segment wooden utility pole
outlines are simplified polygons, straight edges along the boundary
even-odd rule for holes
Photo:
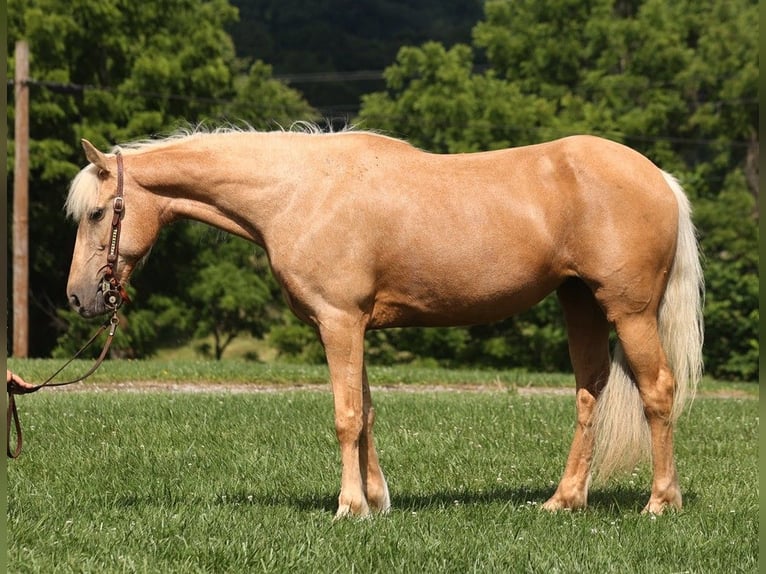
[[[29,289],[28,208],[29,134],[29,50],[27,42],[22,40],[16,43],[15,52],[15,103],[14,162],[13,238],[13,357],[28,357],[28,297]]]

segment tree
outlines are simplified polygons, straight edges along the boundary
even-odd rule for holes
[[[436,152],[468,151],[526,144],[574,133],[594,133],[628,144],[680,178],[693,200],[705,262],[707,284],[705,361],[709,375],[750,380],[758,375],[757,245],[758,241],[758,3],[753,0],[679,0],[488,0],[470,46],[433,43],[403,47],[385,73],[385,90],[365,96],[359,119],[362,127],[382,130]],[[270,66],[252,59],[239,61],[225,29],[235,27],[236,11],[224,0],[152,0],[128,6],[117,0],[9,0],[8,46],[24,35],[32,50],[31,249],[32,354],[47,355],[63,325],[75,332],[77,319],[66,312],[63,288],[75,233],[60,212],[68,182],[83,162],[78,142],[84,135],[104,149],[117,142],[173,131],[180,124],[245,122],[262,129],[316,116],[300,95],[273,80]],[[342,37],[315,21],[331,11],[331,4],[308,8],[265,0],[258,3],[260,24],[269,30],[258,50],[281,73],[286,62],[300,62],[303,71],[364,69],[372,56],[394,57],[379,35],[381,21],[396,26],[403,41],[422,41],[425,28],[433,38],[465,38],[454,19],[428,16],[427,3],[414,9],[397,0],[375,3],[372,18],[356,9],[341,13],[342,25],[359,32]],[[530,312],[498,324],[461,330],[371,332],[368,343],[373,360],[484,364],[546,370],[567,368],[563,322],[551,297]],[[189,287],[202,280],[203,260],[221,264],[224,258],[205,259],[210,246],[192,226],[179,223],[164,231],[149,263],[152,272],[134,276],[135,305],[124,308],[124,354],[148,355],[160,345],[178,344],[193,336],[204,296],[192,297]],[[304,342],[315,335],[286,317],[284,307],[264,311],[270,324],[270,339],[301,360],[314,360],[318,354]],[[278,288],[265,270],[265,254],[256,251],[255,265],[276,301]],[[469,19],[476,5],[450,1],[439,6],[466,10]],[[297,42],[313,52],[307,56],[293,50]],[[327,44],[328,34],[338,41],[324,51]]]
[[[258,126],[310,117],[311,109],[297,93],[273,81],[268,67],[256,62],[242,80],[233,44],[224,27],[235,20],[238,12],[225,0],[155,0],[127,4],[118,0],[9,0],[7,44],[12,55],[15,41],[23,36],[30,43],[33,83],[31,87],[30,214],[31,355],[49,355],[62,329],[78,330],[75,317],[58,310],[66,307],[65,286],[75,233],[61,212],[69,182],[85,161],[78,141],[85,136],[103,150],[123,141],[165,134],[190,125],[244,120]],[[185,225],[180,224],[164,232],[154,251],[155,255],[170,253],[161,269],[134,278],[136,305],[124,308],[124,338],[131,338],[132,352],[142,354],[156,348],[142,315],[168,315],[168,300],[155,295],[159,293],[188,304],[187,289],[190,272],[188,261],[196,255]],[[182,321],[161,330],[169,337],[188,336],[189,328]],[[9,105],[8,124],[12,135],[13,108]],[[14,62],[9,59],[9,71],[12,78]],[[170,313],[180,320],[177,309]]]
[[[369,126],[394,134],[404,135],[415,145],[434,152],[453,153],[506,147],[536,141],[539,137],[541,128],[552,121],[554,108],[543,99],[533,95],[525,95],[514,85],[497,78],[492,70],[480,75],[473,72],[473,51],[466,45],[457,45],[448,50],[438,43],[430,42],[419,48],[405,47],[401,49],[394,64],[384,71],[389,91],[363,95],[359,120],[363,127]]]
[[[703,252],[708,254],[705,359],[708,373],[718,377],[751,379],[757,376],[758,335],[757,267],[753,258],[757,245],[757,165],[758,117],[757,94],[757,27],[746,23],[757,21],[757,2],[749,0],[698,2],[658,0],[593,0],[490,0],[485,5],[485,19],[474,27],[474,49],[459,45],[448,50],[437,44],[403,48],[386,73],[387,91],[365,96],[360,116],[366,126],[404,137],[430,151],[453,152],[524,144],[576,133],[594,133],[628,144],[680,178],[698,209],[697,221]],[[463,349],[485,349],[470,353],[471,358],[492,364],[504,358],[535,369],[560,368],[563,325],[550,312],[550,298],[528,314],[494,326],[471,329],[472,339],[479,339]],[[475,53],[483,53],[490,68],[477,72]]]
[[[287,127],[296,120],[312,120],[317,119],[317,114],[306,102],[299,93],[289,88],[284,84],[272,78],[272,67],[260,61],[256,61],[250,68],[247,75],[239,78],[236,83],[237,96],[235,101],[227,107],[227,114],[237,121],[243,121],[255,128],[262,129],[274,129],[280,127]]]
[[[212,334],[214,342],[213,349],[214,357],[220,361],[225,350],[235,337],[245,331],[259,337],[265,334],[268,325],[266,314],[269,305],[274,301],[273,292],[268,283],[268,274],[260,267],[254,244],[236,237],[231,237],[223,241],[215,242],[199,255],[199,269],[188,290],[189,299],[195,310],[195,335],[200,338]]]
[[[231,0],[240,9],[240,19],[228,26],[240,57],[261,59],[273,66],[276,74],[309,74],[309,79],[290,80],[305,93],[308,100],[326,116],[353,114],[357,111],[360,94],[383,88],[382,80],[373,76],[363,80],[347,81],[327,81],[333,72],[377,71],[390,63],[402,45],[416,45],[428,40],[438,40],[448,45],[469,40],[471,27],[481,15],[483,0],[419,0],[415,2],[404,0],[325,0],[321,2],[306,2],[302,0]],[[319,77],[311,77],[311,73],[319,73]]]
[[[705,349],[706,368],[720,378],[739,380],[756,380],[758,376],[759,344],[757,329],[759,322],[759,308],[756,302],[759,294],[758,259],[758,227],[754,223],[754,198],[748,191],[743,170],[736,170],[729,175],[717,198],[698,200],[697,219],[699,227],[704,230],[705,259],[704,263],[707,288],[705,304],[705,320],[706,326]]]

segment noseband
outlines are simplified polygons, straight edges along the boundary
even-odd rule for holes
[[[121,228],[121,223],[124,212],[125,203],[123,193],[124,169],[122,156],[118,150],[116,154],[117,166],[117,191],[113,203],[113,216],[111,225],[110,242],[106,265],[102,268],[104,272],[100,287],[104,300],[105,305],[108,310],[117,311],[124,301],[130,302],[128,295],[115,273],[119,252],[119,243]]]

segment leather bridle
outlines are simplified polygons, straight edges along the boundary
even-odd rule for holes
[[[116,155],[117,165],[117,191],[113,203],[113,216],[111,225],[110,242],[106,265],[102,269],[104,273],[100,289],[107,309],[116,311],[124,301],[130,302],[127,292],[118,279],[115,272],[119,251],[119,243],[122,219],[125,205],[123,192],[124,176],[123,157],[118,151]]]
[[[116,269],[119,252],[119,243],[122,219],[124,215],[125,202],[124,197],[124,169],[122,156],[118,150],[116,154],[117,166],[117,189],[113,204],[113,215],[111,224],[110,241],[106,265],[101,268],[103,275],[99,289],[103,296],[106,309],[112,313],[82,348],[78,350],[70,359],[43,383],[36,385],[31,385],[14,376],[7,383],[8,400],[7,415],[7,456],[16,459],[22,451],[22,432],[15,401],[15,395],[32,393],[42,388],[69,385],[79,382],[90,376],[99,368],[106,357],[119,323],[117,312],[124,302],[130,302],[127,292],[117,277]],[[86,373],[74,379],[62,382],[52,382],[54,378],[92,344],[106,329],[110,329],[101,352],[94,364]],[[11,448],[11,433],[12,423],[16,432],[16,446]]]

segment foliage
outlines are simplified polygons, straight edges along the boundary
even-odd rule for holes
[[[229,344],[243,331],[262,337],[281,313],[279,288],[269,271],[265,255],[251,243],[239,238],[222,234],[202,224],[190,223],[180,229],[184,237],[180,241],[162,242],[157,247],[161,250],[170,249],[171,253],[159,258],[164,262],[174,262],[187,246],[192,251],[182,263],[183,272],[179,272],[173,284],[170,278],[175,270],[162,266],[149,276],[138,274],[139,289],[131,285],[129,292],[134,302],[120,311],[119,337],[115,338],[112,356],[134,358],[151,356],[161,347],[181,346],[193,337],[203,338],[211,334],[214,342],[212,348],[200,345],[197,349],[202,356],[210,355],[220,360]],[[71,310],[59,310],[59,319],[67,324],[66,329],[60,336],[53,356],[70,357],[96,328],[93,322],[84,320]],[[157,273],[165,281],[163,293],[151,294],[144,302],[136,294],[147,280],[157,281]],[[95,345],[85,356],[96,356],[101,349]],[[173,287],[180,288],[171,298]]]
[[[30,300],[30,352],[34,355],[47,355],[63,335],[56,329],[70,325],[70,339],[91,328],[61,308],[66,306],[64,287],[75,234],[61,212],[69,182],[83,163],[79,139],[85,136],[103,150],[118,142],[168,133],[179,127],[201,123],[246,122],[258,127],[314,117],[311,108],[297,93],[271,79],[271,67],[256,61],[244,75],[225,27],[236,19],[237,11],[224,0],[156,0],[129,4],[116,0],[62,2],[58,0],[10,0],[8,8],[8,52],[12,56],[17,39],[27,38],[31,51],[30,148]],[[131,340],[117,343],[129,347],[128,354],[146,355],[168,340],[187,340],[194,332],[189,319],[210,307],[186,293],[196,273],[194,236],[183,223],[165,233],[153,252],[163,265],[153,267],[151,276],[138,274],[134,282],[137,305],[124,308],[125,332]],[[13,107],[8,113],[9,133],[13,124]],[[9,58],[9,75],[13,75],[14,61]],[[72,345],[62,342],[57,354]]]
[[[705,318],[706,328],[705,357],[710,371],[713,364],[716,377],[740,380],[755,380],[758,374],[759,346],[758,334],[754,327],[759,325],[759,307],[752,302],[757,301],[759,291],[758,268],[758,228],[755,224],[753,197],[745,191],[744,176],[741,171],[734,171],[727,179],[718,198],[699,201],[697,217],[700,228],[704,230],[702,240],[706,248],[705,266],[706,284]]]
[[[268,334],[268,341],[277,351],[280,358],[311,364],[320,364],[325,362],[324,352],[315,330],[300,322],[291,313],[286,312],[281,323],[272,325]]]
[[[204,250],[198,258],[199,270],[188,290],[191,307],[197,310],[195,314],[195,335],[201,338],[212,332],[214,339],[214,357],[220,360],[224,350],[239,333],[246,331],[261,337],[266,331],[268,323],[264,315],[268,306],[273,300],[271,289],[259,268],[257,255],[253,244],[232,236],[226,241],[219,242],[217,248]]]
[[[237,121],[243,121],[254,128],[261,129],[272,129],[289,126],[293,122],[297,120],[309,120],[316,119],[315,113],[298,92],[292,90],[280,82],[272,79],[272,67],[260,61],[256,61],[250,68],[246,76],[239,78],[237,85],[237,98],[227,109],[228,115]]]
[[[680,178],[699,210],[697,218],[703,252],[708,254],[707,344],[704,351],[707,370],[716,377],[756,379],[758,374],[757,231],[758,164],[757,27],[746,24],[757,20],[757,2],[744,0],[701,3],[652,0],[629,2],[565,0],[491,0],[485,4],[485,19],[474,26],[474,49],[460,45],[448,49],[433,43],[401,49],[394,64],[386,70],[387,91],[365,95],[360,116],[365,126],[401,136],[430,151],[451,152],[519,145],[579,132],[596,133],[632,146]],[[550,298],[541,309],[501,325],[471,329],[472,339],[478,338],[483,351],[471,354],[472,359],[491,365],[500,359],[534,365],[535,369],[562,368],[564,335],[561,319],[550,313]],[[489,67],[478,72],[476,50],[485,57]]]
[[[527,144],[580,132],[599,134],[632,146],[680,178],[693,200],[705,262],[707,288],[705,361],[709,375],[751,381],[758,377],[758,114],[758,4],[753,0],[670,1],[666,0],[492,0],[482,3],[424,1],[415,6],[396,0],[338,7],[332,2],[307,6],[288,0],[234,1],[244,16],[238,24],[237,11],[225,0],[152,0],[128,5],[120,0],[9,0],[7,41],[10,55],[17,38],[27,37],[32,51],[31,120],[31,354],[67,354],[95,327],[66,310],[64,288],[75,233],[60,213],[69,180],[83,163],[78,139],[85,136],[102,149],[130,139],[168,133],[182,125],[233,123],[268,129],[318,117],[302,95],[274,79],[272,73],[377,69],[381,58],[390,63],[379,91],[364,95],[357,125],[397,135],[434,152],[463,152]],[[287,360],[318,362],[322,353],[312,329],[298,323],[283,306],[265,254],[238,241],[218,242],[199,225],[181,223],[164,230],[145,269],[131,280],[135,304],[124,308],[115,354],[146,357],[162,347],[185,345],[203,330],[218,333],[216,355],[224,352],[226,340],[244,330],[264,337]],[[564,323],[553,296],[528,312],[497,324],[463,329],[401,330],[368,333],[367,345],[370,362],[512,367],[540,371],[569,370]],[[351,97],[354,89],[317,83],[311,101],[327,103],[331,86],[338,97]]]
[[[388,68],[385,73],[389,92],[374,93],[363,97],[363,107],[359,117],[363,125],[406,137],[414,145],[436,152],[455,153],[507,147],[537,140],[539,126],[550,122],[554,111],[553,107],[543,99],[536,96],[522,94],[517,86],[498,79],[492,71],[479,75],[473,73],[473,52],[468,46],[458,45],[448,50],[440,44],[429,42],[420,48],[404,47],[400,51],[395,64]]]
[[[291,76],[305,74],[309,77],[291,79],[291,84],[299,87],[313,105],[320,109],[325,117],[347,118],[357,110],[360,95],[383,87],[383,82],[373,74],[369,79],[352,81],[328,81],[336,73],[380,70],[392,61],[401,45],[416,45],[428,40],[436,40],[448,45],[469,40],[472,25],[481,15],[483,0],[420,0],[413,2],[406,0],[325,0],[321,2],[306,2],[302,0],[230,0],[240,11],[239,21],[228,24],[238,55],[243,58],[258,58],[274,66],[275,73]]]

